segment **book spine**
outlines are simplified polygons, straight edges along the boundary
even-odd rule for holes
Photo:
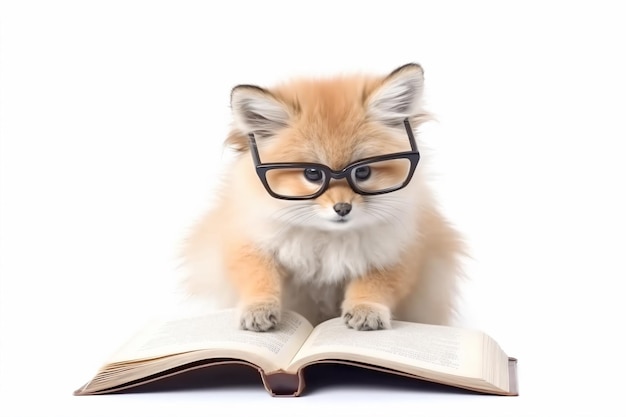
[[[300,395],[304,389],[305,384],[302,373],[301,371],[296,374],[292,374],[281,371],[267,374],[260,370],[259,370],[264,385],[266,389],[272,396],[279,397],[296,397]]]

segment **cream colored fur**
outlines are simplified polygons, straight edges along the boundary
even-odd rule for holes
[[[285,201],[270,197],[256,174],[248,147],[247,133],[255,132],[262,162],[319,162],[337,170],[360,158],[409,150],[409,142],[401,122],[407,117],[415,128],[429,117],[421,106],[423,71],[417,64],[408,64],[385,77],[348,76],[316,80],[299,80],[267,90],[252,86],[237,86],[230,97],[235,123],[226,143],[238,150],[238,155],[227,171],[215,204],[195,225],[186,242],[183,254],[187,274],[186,285],[192,295],[207,297],[215,308],[236,307],[240,309],[240,327],[260,331],[271,329],[280,319],[280,311],[287,308],[299,311],[314,323],[343,314],[347,326],[361,330],[372,330],[389,327],[391,318],[437,324],[448,324],[453,316],[463,245],[457,233],[440,214],[426,180],[425,163],[421,162],[407,188],[384,195],[365,197],[354,193],[345,182],[334,184],[319,199],[304,201]],[[343,201],[351,202],[353,208],[345,222],[337,223],[333,205]]]

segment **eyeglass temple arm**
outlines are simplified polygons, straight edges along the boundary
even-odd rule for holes
[[[404,125],[408,136],[410,141],[411,149],[413,151],[418,151],[415,138],[414,137],[411,125],[410,124],[408,118],[407,118],[405,119],[404,120]]]
[[[256,141],[253,133],[249,133],[249,138],[250,144],[252,151],[251,153],[253,158],[253,161],[255,164],[257,166],[261,164]]]

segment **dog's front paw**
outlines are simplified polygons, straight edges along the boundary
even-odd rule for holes
[[[240,328],[244,330],[248,330],[260,332],[268,331],[276,326],[280,320],[280,315],[281,309],[279,303],[275,302],[261,302],[248,305],[243,308],[240,315]]]
[[[344,308],[343,317],[345,323],[349,328],[353,328],[357,330],[378,330],[391,328],[391,314],[388,307],[377,303],[362,303],[354,305],[350,308]]]

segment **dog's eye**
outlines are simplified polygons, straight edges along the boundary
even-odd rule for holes
[[[311,182],[318,183],[322,181],[323,177],[323,172],[318,169],[312,168],[308,168],[304,170],[304,175],[307,180]]]
[[[368,179],[371,175],[371,170],[369,166],[363,166],[356,169],[354,175],[357,180],[361,180],[362,181]]]

